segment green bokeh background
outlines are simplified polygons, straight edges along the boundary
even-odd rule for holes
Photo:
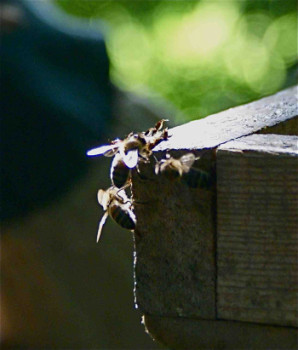
[[[192,119],[197,119],[219,111],[269,95],[287,86],[294,84],[297,78],[296,64],[297,60],[297,1],[233,1],[122,1],[55,0],[63,9],[72,14],[89,18],[91,23],[101,18],[111,26],[107,34],[107,46],[111,62],[111,78],[114,84],[124,89],[141,95],[150,96],[153,91],[175,106],[181,113],[176,114],[174,122],[179,123]]]

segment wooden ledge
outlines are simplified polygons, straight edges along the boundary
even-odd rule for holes
[[[226,110],[199,120],[192,121],[183,125],[170,129],[171,138],[166,142],[161,143],[155,150],[158,151],[185,149],[189,150],[194,149],[214,148],[221,144],[232,140],[241,137],[258,132],[275,133],[280,133],[277,127],[284,128],[287,123],[291,123],[291,127],[297,136],[298,130],[298,113],[298,101],[297,86],[296,86],[262,99],[248,104]]]
[[[132,191],[137,223],[134,235],[135,243],[135,289],[136,305],[145,316],[145,322],[151,335],[172,348],[189,348],[185,335],[192,333],[197,344],[204,348],[233,348],[225,335],[226,331],[235,341],[241,336],[232,334],[239,328],[243,338],[242,345],[249,344],[249,334],[256,334],[251,344],[260,344],[260,348],[285,348],[284,344],[293,344],[293,333],[298,325],[297,288],[298,277],[297,257],[298,247],[297,226],[298,189],[297,136],[279,135],[286,131],[291,135],[298,134],[298,105],[295,87],[258,101],[171,129],[169,140],[160,144],[154,151],[157,158],[163,158],[167,152],[176,158],[190,151],[201,157],[193,166],[210,173],[214,180],[209,188],[191,188],[181,181],[171,181],[154,172],[155,162],[140,164],[139,170],[132,173]],[[173,343],[167,341],[168,337],[175,339]],[[274,130],[275,135],[270,135],[270,130]]]
[[[276,349],[280,350],[285,349],[297,349],[297,329],[288,327],[281,327],[267,326],[250,323],[225,321],[221,320],[216,321],[181,318],[160,317],[145,315],[143,321],[147,332],[152,335],[154,339],[170,349],[183,349],[187,350],[192,349],[228,349],[230,350],[249,349],[253,350],[258,349]]]

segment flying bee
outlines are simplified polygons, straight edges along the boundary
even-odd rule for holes
[[[89,150],[87,153],[88,156],[94,156],[103,155],[107,157],[113,156],[117,153],[120,153],[126,166],[131,169],[135,167],[138,161],[138,155],[145,146],[146,145],[146,141],[145,137],[141,134],[136,134],[130,133],[125,140],[116,139],[109,145],[105,145]]]
[[[152,128],[149,129],[145,132],[139,133],[130,133],[124,140],[116,139],[112,141],[110,145],[105,145],[89,150],[87,153],[88,156],[94,156],[103,155],[109,157],[113,156],[117,153],[121,154],[124,162],[130,169],[134,168],[137,164],[139,156],[140,156],[146,159],[151,155],[151,150],[158,144],[163,141],[168,139],[168,130],[166,127],[164,130],[164,123],[168,120],[162,119]]]
[[[139,156],[147,158],[147,154],[146,149],[147,145],[147,141],[143,134],[142,133],[138,133],[136,134],[132,134],[123,141],[123,145],[124,146],[119,149],[120,156],[121,155],[124,162],[127,166],[127,167],[131,169],[135,168],[138,162],[139,158]]]
[[[173,158],[168,154],[166,155],[166,159],[162,159],[161,161],[157,162],[155,168],[155,172],[157,175],[161,173],[169,179],[172,180],[179,178],[190,187],[195,188],[209,188],[211,184],[211,176],[206,172],[202,170],[198,169],[192,167],[194,163],[200,157],[195,157],[194,153],[188,153],[177,159]]]
[[[184,155],[180,158],[176,159],[172,157],[168,154],[166,155],[166,159],[163,159],[156,163],[155,168],[155,172],[157,176],[160,173],[167,177],[167,178],[171,180],[175,179],[179,177],[181,178],[183,174],[189,172],[189,171],[196,159],[196,158],[193,153],[189,153]]]
[[[132,209],[132,205],[131,201],[127,196],[124,189],[120,190],[112,186],[106,190],[99,189],[97,197],[99,203],[103,208],[105,212],[100,221],[99,224],[97,236],[97,242],[99,241],[103,227],[105,223],[108,216],[109,216],[117,223],[122,227],[126,229],[131,230],[135,229],[136,221],[135,215]]]
[[[155,127],[147,130],[146,132],[138,133],[130,133],[124,140],[116,139],[109,145],[105,145],[92,149],[87,152],[87,156],[92,156],[103,155],[109,157],[114,156],[111,167],[110,173],[111,181],[116,187],[121,188],[128,182],[131,172],[130,170],[136,167],[140,159],[144,161],[148,161],[154,147],[161,142],[168,139],[168,131],[166,127],[164,130],[164,124],[166,120],[163,119],[156,123]]]

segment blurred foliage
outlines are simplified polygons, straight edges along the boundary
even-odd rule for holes
[[[288,85],[290,70],[295,68],[297,57],[297,30],[296,1],[255,1],[251,0],[209,1],[140,1],[118,0],[103,1],[69,0],[55,0],[61,7],[74,15],[86,17],[93,21],[99,18],[109,23],[111,27],[107,37],[107,45],[111,63],[111,77],[113,82],[122,88],[144,95],[149,91],[155,91],[178,108],[186,119],[196,119],[224,109],[250,101],[275,92]]]

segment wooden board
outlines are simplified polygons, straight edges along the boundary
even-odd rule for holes
[[[177,158],[189,151],[201,156],[194,166],[218,176],[218,184],[214,183],[209,189],[189,188],[180,181],[170,181],[154,174],[155,158],[149,163],[141,163],[138,170],[133,170],[132,187],[133,203],[137,221],[135,233],[135,302],[145,317],[145,324],[149,333],[166,346],[177,349],[204,348],[295,349],[297,332],[296,326],[297,314],[296,301],[297,243],[293,229],[296,225],[297,175],[297,139],[284,136],[260,135],[255,133],[284,133],[297,134],[298,107],[295,87],[258,101],[213,115],[169,130],[170,138],[154,149],[154,156],[159,159],[166,157],[167,153]]]
[[[236,350],[242,349],[249,350],[268,350],[297,349],[298,340],[297,339],[297,329],[290,327],[279,327],[241,322],[203,320],[187,318],[155,317],[157,316],[144,315],[143,322],[147,332],[151,334],[154,339],[170,349],[200,350],[204,349],[209,350],[223,350],[221,349]]]
[[[240,137],[263,131],[270,132],[277,129],[277,133],[281,133],[278,129],[278,125],[282,124],[282,129],[284,132],[289,130],[288,124],[297,131],[297,123],[298,109],[298,101],[297,86],[293,87],[273,95],[248,104],[229,109],[202,119],[193,121],[174,128],[169,131],[171,136],[168,142],[161,143],[155,150],[180,149],[188,150],[197,149],[212,148],[229,141]]]
[[[217,211],[218,215],[217,238],[217,317],[222,319],[290,326],[298,326],[298,218],[298,136],[266,135],[253,135],[229,142],[219,147],[217,153]]]
[[[215,247],[214,243],[215,227],[215,220],[213,216],[215,211],[215,187],[208,190],[192,189],[180,181],[171,181],[163,177],[154,175],[154,163],[140,165],[140,173],[134,171],[132,188],[135,214],[137,218],[137,226],[134,233],[135,241],[135,287],[136,303],[142,312],[157,315],[196,317],[211,319],[215,319]],[[213,154],[203,156],[206,163],[211,164],[210,158]]]
[[[168,181],[154,174],[155,161],[153,157],[151,163],[140,164],[138,171],[133,171],[132,191],[134,208],[137,219],[137,226],[134,234],[135,242],[135,292],[136,304],[142,312],[153,315],[195,317],[210,319],[216,319],[216,190],[215,186],[207,190],[189,188],[179,181]],[[204,156],[194,165],[209,172],[213,172],[215,165],[215,150],[217,146],[233,139],[281,125],[289,125],[298,114],[296,86],[276,94],[246,105],[234,108],[169,130],[171,137],[153,150],[157,158],[165,157],[167,151],[176,158],[190,151]]]

